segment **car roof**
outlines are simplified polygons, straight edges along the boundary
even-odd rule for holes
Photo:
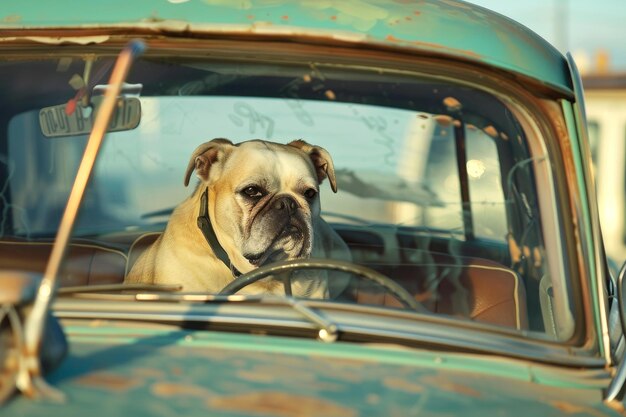
[[[545,85],[568,93],[572,91],[572,84],[567,62],[559,51],[539,36],[522,25],[506,17],[479,6],[456,0],[371,0],[367,2],[358,0],[142,0],[117,0],[77,3],[73,0],[57,0],[50,4],[35,0],[23,0],[2,5],[3,13],[0,17],[0,35],[7,30],[18,29],[85,28],[141,28],[176,32],[231,33],[291,37],[314,37],[319,40],[330,40],[399,48],[409,51],[448,56],[489,65],[531,78]]]

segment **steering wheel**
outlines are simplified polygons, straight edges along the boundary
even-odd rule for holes
[[[219,292],[220,295],[226,295],[233,294],[249,285],[253,284],[261,279],[273,274],[277,275],[278,279],[283,281],[286,295],[291,295],[291,273],[295,270],[310,270],[314,269],[323,270],[332,270],[355,274],[379,285],[385,289],[407,308],[412,309],[421,313],[425,313],[429,311],[400,285],[384,275],[370,268],[355,264],[350,262],[330,259],[297,259],[277,262],[262,266],[247,273],[243,274],[232,281]]]

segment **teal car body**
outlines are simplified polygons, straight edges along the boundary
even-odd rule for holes
[[[450,314],[425,292],[414,297],[438,314],[425,315],[392,306],[272,297],[229,298],[194,294],[182,298],[158,292],[131,294],[117,287],[89,292],[89,285],[117,285],[120,281],[79,280],[84,264],[58,274],[52,313],[64,336],[44,334],[37,353],[44,363],[45,349],[65,338],[68,350],[43,367],[45,382],[60,396],[14,387],[19,354],[18,332],[5,309],[0,317],[2,331],[0,393],[8,392],[0,409],[2,416],[73,415],[391,416],[429,415],[623,415],[622,395],[610,396],[618,384],[623,352],[618,301],[603,250],[589,157],[582,92],[574,64],[537,35],[508,18],[463,1],[364,1],[188,0],[111,2],[81,5],[66,0],[54,2],[21,1],[0,6],[0,71],[6,71],[2,85],[0,168],[1,201],[0,270],[42,274],[58,227],[58,215],[69,193],[53,187],[72,182],[86,138],[84,130],[65,131],[65,136],[82,136],[78,152],[69,141],[66,148],[52,149],[63,140],[40,135],[45,119],[39,111],[67,103],[106,79],[87,69],[114,58],[129,40],[140,39],[147,45],[146,62],[138,61],[128,83],[141,86],[141,125],[105,136],[122,138],[102,151],[95,177],[106,171],[112,179],[82,202],[109,201],[109,213],[85,212],[75,225],[71,251],[96,248],[86,267],[94,277],[105,256],[123,259],[122,275],[127,272],[139,233],[161,232],[166,223],[144,223],[186,191],[158,207],[143,207],[141,220],[128,220],[121,210],[134,199],[123,184],[134,181],[119,161],[134,153],[142,156],[128,164],[152,172],[150,144],[126,149],[153,134],[151,110],[160,109],[158,130],[173,136],[162,155],[174,154],[188,124],[207,116],[214,132],[198,130],[195,142],[226,133],[232,126],[250,137],[309,137],[307,129],[330,135],[352,116],[361,128],[345,127],[355,136],[375,132],[361,147],[375,149],[339,173],[338,183],[363,201],[329,204],[337,214],[340,235],[349,242],[355,262],[385,271],[414,266],[408,259],[388,270],[388,247],[370,253],[371,235],[364,244],[355,228],[366,224],[382,242],[393,224],[401,254],[423,255],[419,242],[441,243],[459,258],[441,274],[453,275],[459,259],[487,259],[476,267],[485,271],[505,267],[515,279],[515,304],[523,304],[512,323],[477,313],[468,318],[451,306]],[[419,158],[400,160],[406,149],[388,158],[374,144],[402,145],[390,132],[406,118],[407,132],[422,118],[436,121],[418,128],[440,139],[457,140],[451,168],[467,166],[467,174],[457,174],[462,204],[447,204],[446,195],[422,187],[419,195],[402,167],[430,165]],[[504,198],[478,197],[469,191],[492,163],[470,154],[460,158],[464,136],[447,136],[465,129],[469,143],[498,143],[495,153],[501,159],[492,184],[479,189],[486,197],[495,184],[505,189]],[[368,180],[368,157],[395,164],[357,191],[357,180]],[[36,295],[0,299],[1,303],[16,308],[26,322]],[[57,196],[56,217],[34,217],[48,206],[41,194]],[[274,77],[295,77],[297,89],[272,88]],[[449,207],[463,207],[449,229],[432,220],[451,217]],[[53,161],[49,170],[30,175],[19,170]],[[147,195],[137,199],[159,199],[159,187],[146,180]],[[391,98],[394,83],[418,98]],[[210,95],[209,116],[192,113]],[[66,85],[73,72],[83,77],[77,88]],[[425,171],[425,179],[444,174],[450,167]],[[431,221],[406,223],[399,213]],[[36,157],[35,142],[51,149]],[[183,177],[173,168],[167,167],[177,185]],[[33,184],[34,176],[41,176],[45,189]],[[282,101],[293,114],[275,110]],[[353,152],[355,147],[335,150],[335,155]],[[384,181],[397,173],[404,182]],[[381,113],[369,113],[369,106],[381,106]],[[68,171],[58,175],[58,165],[66,163]],[[30,187],[34,196],[14,191]],[[379,207],[370,192],[383,196]],[[496,215],[483,207],[503,208]],[[42,65],[29,73],[27,64]],[[512,186],[523,169],[524,179]],[[488,223],[500,215],[502,223]]]

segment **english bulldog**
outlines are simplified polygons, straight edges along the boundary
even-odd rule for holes
[[[140,255],[125,279],[125,283],[162,284],[182,285],[182,291],[217,293],[237,276],[272,262],[311,257],[350,260],[349,249],[340,237],[320,216],[319,186],[327,178],[333,191],[337,191],[333,162],[326,149],[297,140],[286,145],[262,140],[251,140],[236,144],[226,139],[217,138],[198,146],[192,154],[185,174],[184,185],[187,186],[194,169],[199,180],[196,190],[173,211],[165,230],[153,244]],[[346,274],[323,271],[300,271],[292,280],[292,294],[298,297],[325,298],[341,292],[347,285]],[[270,279],[260,281],[242,289],[240,293],[254,294],[265,293],[284,294],[283,283]]]

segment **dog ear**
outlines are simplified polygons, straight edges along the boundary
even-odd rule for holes
[[[207,181],[209,176],[209,172],[211,165],[217,161],[221,151],[226,147],[234,145],[230,140],[222,138],[216,138],[197,147],[192,154],[186,170],[184,181],[184,185],[188,186],[191,175],[194,170],[196,170],[198,175],[202,180]]]
[[[336,194],[337,190],[337,186],[333,162],[328,152],[323,147],[315,146],[309,144],[303,140],[296,140],[289,143],[288,145],[304,151],[310,158],[316,170],[319,183],[321,183],[324,178],[328,178],[330,183],[331,188]]]

